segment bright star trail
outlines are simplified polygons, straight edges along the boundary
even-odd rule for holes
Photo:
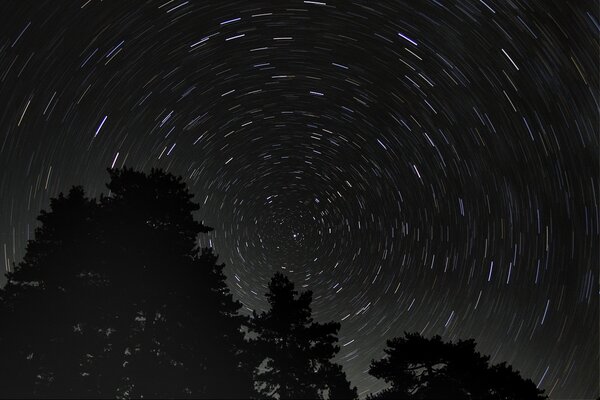
[[[599,142],[598,137],[598,3],[591,1],[334,1],[221,1],[213,3],[175,0],[147,1],[11,1],[0,2],[0,242],[5,270],[20,259],[37,223],[35,218],[53,196],[81,182],[92,197],[106,191],[107,167],[162,168],[185,177],[202,208],[197,217],[216,229],[200,243],[214,246],[225,265],[232,290],[248,310],[265,308],[265,284],[275,271],[284,271],[301,288],[313,290],[316,319],[342,321],[339,360],[362,395],[384,386],[366,373],[370,360],[381,356],[385,340],[411,330],[452,340],[473,337],[493,362],[507,361],[555,398],[591,398],[598,395]]]

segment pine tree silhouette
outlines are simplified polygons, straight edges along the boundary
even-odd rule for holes
[[[375,377],[382,379],[391,387],[367,398],[371,400],[404,399],[498,399],[513,400],[544,399],[543,390],[538,390],[531,380],[522,378],[519,373],[504,363],[490,366],[488,356],[483,356],[475,350],[475,343],[473,339],[461,340],[456,343],[444,343],[439,335],[428,339],[417,333],[405,333],[405,337],[398,337],[388,341],[384,358],[371,362],[369,373]]]
[[[343,370],[341,365],[333,363],[329,363],[324,369],[328,390],[328,400],[337,400],[358,399],[357,388],[352,386],[348,380],[344,371]]]
[[[312,294],[309,290],[298,294],[290,280],[281,273],[276,273],[268,285],[269,292],[265,295],[271,307],[267,312],[259,314],[254,313],[250,326],[252,332],[258,336],[254,341],[255,348],[262,361],[255,374],[255,385],[260,395],[264,398],[293,399],[315,399],[324,398],[327,392],[330,399],[357,399],[356,388],[352,388],[340,366],[331,360],[339,350],[337,344],[337,333],[340,327],[340,323],[330,322],[322,324],[313,321],[311,308]]]
[[[4,396],[12,396],[53,395],[57,389],[62,395],[73,397],[75,392],[87,393],[91,383],[78,371],[85,372],[87,348],[102,347],[102,335],[83,335],[83,330],[90,331],[98,329],[93,322],[96,310],[86,306],[99,299],[98,287],[94,283],[92,250],[94,218],[98,208],[96,202],[85,198],[82,188],[74,187],[66,197],[61,194],[58,198],[51,200],[51,212],[43,211],[38,219],[43,223],[36,231],[36,240],[29,242],[23,262],[12,272],[7,274],[7,284],[0,292],[0,309],[2,324],[0,332],[0,392]],[[86,258],[91,263],[84,266]]]
[[[96,200],[86,198],[81,187],[74,187],[67,196],[60,195],[51,201],[50,212],[42,211],[34,240],[29,242],[24,260],[7,277],[9,282],[0,292],[0,319],[4,323],[0,335],[0,396],[25,397],[153,397],[248,398],[253,394],[250,367],[245,364],[243,324],[246,319],[238,315],[241,304],[233,299],[226,285],[222,267],[210,249],[199,250],[196,244],[197,235],[211,230],[194,219],[194,213],[198,208],[182,179],[155,169],[149,174],[124,169],[110,171],[109,195]]]
[[[193,218],[199,207],[180,178],[156,169],[147,174],[129,169],[110,170],[109,194],[96,199],[87,198],[81,186],[51,200],[50,210],[41,212],[34,240],[29,241],[23,261],[7,274],[7,285],[0,290],[0,397],[103,398],[115,397],[185,398],[357,399],[357,390],[349,383],[341,366],[332,361],[338,350],[339,322],[317,323],[312,319],[312,292],[298,293],[288,278],[278,273],[271,279],[266,296],[271,308],[249,319],[238,314],[242,304],[232,298],[219,259],[211,249],[198,249],[197,236],[212,230]],[[371,362],[370,374],[387,382],[391,387],[368,399],[545,399],[543,392],[505,363],[489,365],[489,357],[476,353],[474,340],[444,343],[438,335],[428,340],[416,333],[389,340],[385,358]],[[243,338],[246,328],[253,337],[249,342]]]

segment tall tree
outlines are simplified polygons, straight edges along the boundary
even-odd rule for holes
[[[327,396],[329,400],[339,400],[358,399],[357,388],[352,386],[343,370],[341,365],[333,363],[331,363],[324,369],[327,385]]]
[[[323,398],[328,394],[329,398],[357,398],[356,388],[351,388],[340,366],[331,360],[339,350],[337,334],[341,324],[335,322],[321,323],[313,322],[311,306],[312,294],[309,290],[298,294],[290,280],[281,273],[276,273],[270,281],[266,297],[270,305],[270,310],[258,314],[254,313],[250,326],[252,332],[257,336],[253,343],[262,361],[255,374],[255,385],[261,396],[267,398],[290,399],[314,399]]]
[[[82,188],[74,187],[67,196],[60,195],[51,201],[49,212],[43,211],[38,218],[42,224],[36,231],[36,238],[28,243],[27,251],[22,262],[11,272],[7,274],[7,284],[0,292],[0,310],[2,325],[0,332],[0,374],[0,392],[4,395],[29,397],[34,394],[52,395],[55,388],[64,396],[74,396],[75,392],[86,393],[92,383],[85,377],[88,349],[100,345],[102,335],[83,335],[84,331],[93,331],[97,329],[92,322],[97,315],[95,307],[87,306],[93,303],[98,304],[100,283],[95,280],[92,252],[94,221],[98,207],[97,202],[85,198]]]
[[[476,345],[473,339],[459,341],[455,343],[442,341],[440,335],[427,339],[416,333],[405,333],[405,337],[398,337],[388,341],[384,358],[371,362],[369,373],[375,377],[382,379],[391,387],[369,397],[370,400],[399,399],[470,399],[537,400],[546,398],[531,380],[522,378],[519,373],[504,363],[490,366],[488,356],[483,356],[474,349]]]
[[[0,335],[0,395],[69,397],[90,396],[113,397],[163,397],[248,398],[252,393],[251,373],[241,356],[245,340],[241,328],[244,319],[237,314],[241,304],[233,299],[225,283],[223,266],[209,249],[197,249],[197,235],[211,230],[195,219],[193,213],[199,209],[182,180],[157,169],[147,174],[128,169],[110,171],[109,195],[96,200],[86,198],[81,188],[73,188],[68,195],[51,200],[50,212],[42,212],[34,240],[29,242],[24,260],[7,277],[9,282],[0,292],[0,315],[3,325]],[[231,379],[236,379],[236,385],[229,384]]]

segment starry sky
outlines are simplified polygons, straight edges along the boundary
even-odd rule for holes
[[[3,270],[20,259],[36,225],[35,218],[50,198],[80,182],[92,197],[106,191],[107,167],[162,168],[185,177],[202,208],[197,217],[216,229],[200,243],[214,246],[225,263],[231,289],[247,310],[264,309],[266,284],[274,271],[285,271],[300,287],[314,291],[313,307],[317,320],[342,320],[339,361],[362,395],[384,386],[366,373],[370,359],[382,356],[385,340],[411,330],[452,340],[473,337],[494,362],[508,361],[554,398],[590,398],[598,395],[599,161],[598,118],[598,4],[593,1],[542,0],[217,1],[77,1],[9,0],[0,2],[0,239]]]

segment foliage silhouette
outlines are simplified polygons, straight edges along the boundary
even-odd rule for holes
[[[49,211],[41,211],[34,240],[29,241],[23,261],[7,274],[7,284],[0,291],[0,397],[100,398],[131,397],[310,399],[357,399],[357,392],[333,358],[338,352],[338,322],[318,323],[312,319],[312,292],[298,293],[288,278],[278,273],[271,279],[266,296],[271,308],[250,318],[240,315],[241,303],[233,299],[217,257],[209,248],[200,249],[197,243],[198,235],[212,230],[193,217],[198,208],[182,179],[156,169],[147,174],[129,169],[110,169],[109,194],[91,200],[81,187],[73,187],[68,194],[51,199]],[[388,341],[385,358],[371,363],[370,373],[392,385],[369,399],[482,398],[507,399],[544,399],[544,394],[505,363],[489,366],[489,357],[476,353],[474,340],[444,343],[439,336],[427,340],[416,333]]]
[[[384,358],[371,362],[369,373],[391,385],[391,387],[369,397],[370,400],[405,399],[516,399],[547,399],[531,380],[522,378],[519,373],[504,363],[490,366],[488,356],[483,356],[475,350],[474,339],[460,340],[456,343],[443,342],[439,335],[428,339],[417,333],[405,333],[405,337],[399,337],[388,340]]]
[[[335,322],[319,323],[313,321],[311,308],[312,294],[309,290],[298,294],[290,280],[281,273],[275,273],[269,284],[266,296],[270,306],[269,310],[260,314],[254,313],[250,323],[250,329],[256,336],[253,342],[260,364],[255,373],[255,385],[261,397],[266,398],[293,399],[353,399],[357,398],[356,388],[350,386],[341,367],[331,360],[339,350],[337,334],[341,324]]]
[[[147,174],[127,169],[110,171],[109,195],[96,200],[86,198],[82,188],[76,186],[67,194],[51,200],[50,211],[42,211],[34,240],[29,242],[23,261],[7,277],[8,283],[0,292],[0,319],[4,328],[0,331],[0,395],[16,397],[162,397],[247,398],[252,395],[252,377],[243,352],[245,343],[241,328],[245,318],[238,315],[241,304],[233,299],[226,284],[223,269],[210,249],[197,249],[197,235],[211,230],[194,219],[193,212],[199,209],[182,180],[157,169]]]

